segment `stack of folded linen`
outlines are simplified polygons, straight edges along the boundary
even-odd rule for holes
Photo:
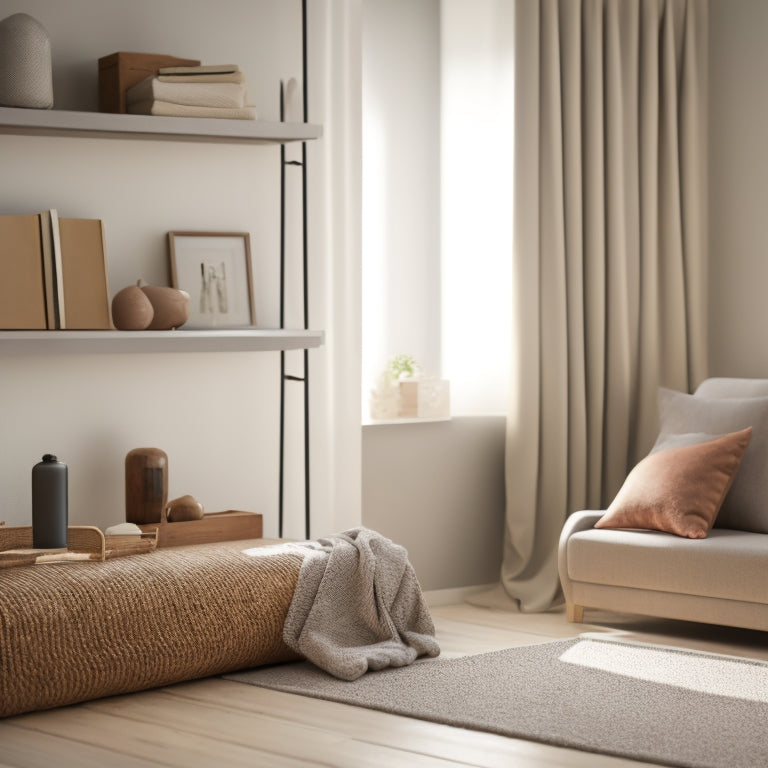
[[[257,116],[255,109],[246,105],[247,93],[244,75],[236,65],[204,65],[198,66],[160,68],[156,76],[147,78],[126,90],[126,104],[128,113],[171,116],[206,117],[256,120]]]

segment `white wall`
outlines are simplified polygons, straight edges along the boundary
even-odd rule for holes
[[[30,469],[44,452],[54,452],[70,466],[70,523],[106,526],[124,519],[123,461],[126,451],[145,444],[162,448],[169,454],[170,496],[192,493],[211,511],[238,508],[264,512],[266,534],[276,535],[277,469],[278,354],[5,357],[0,362],[0,418],[4,447],[0,471],[0,518],[13,525],[30,522]],[[262,327],[278,325],[279,148],[202,143],[3,135],[0,139],[0,164],[5,182],[0,190],[1,213],[31,213],[55,206],[63,216],[101,218],[105,224],[111,294],[140,277],[152,283],[168,283],[165,234],[172,229],[243,231],[251,233],[257,318]],[[359,79],[347,75],[359,69],[359,18],[356,2],[314,2],[310,12],[310,120],[325,124],[324,139],[308,145],[310,190],[311,326],[327,329],[329,345],[312,353],[313,535],[359,520],[359,473],[345,476],[338,464],[359,464],[359,422],[350,427],[359,410],[359,343],[347,333],[333,335],[336,322],[348,327],[359,314],[359,291],[354,291],[355,269],[359,280],[359,225],[347,221],[345,201],[359,185]],[[205,63],[237,63],[246,73],[251,99],[264,119],[278,119],[279,80],[300,76],[300,1],[232,0],[212,6],[201,0],[134,0],[130,3],[113,0],[5,0],[2,13],[27,12],[43,23],[52,39],[55,108],[96,110],[97,58],[115,51],[141,51],[199,58]],[[289,468],[297,491],[290,496],[285,535],[303,536],[299,464],[292,460]],[[291,432],[292,459],[303,450]],[[328,190],[340,191],[343,199],[327,201]],[[287,321],[296,327],[302,319],[292,310]],[[297,239],[289,242],[291,257],[298,257]],[[293,183],[289,198],[295,202],[299,186]],[[331,431],[329,412],[337,418]],[[300,221],[292,212],[289,225]],[[351,378],[354,392],[345,391]]]
[[[505,417],[501,416],[455,418],[448,422],[365,426],[363,430],[363,523],[405,546],[423,589],[436,590],[482,585],[497,581],[501,562],[505,505],[504,467]]]
[[[765,210],[768,197],[768,91],[765,86],[768,79],[768,4],[761,0],[709,0],[710,16],[709,175],[710,327],[710,375],[768,378],[768,347],[765,342],[768,325],[768,303],[765,298],[768,284],[768,217]]]

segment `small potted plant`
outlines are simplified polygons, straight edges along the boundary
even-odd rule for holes
[[[388,361],[387,367],[379,376],[376,387],[371,393],[370,409],[372,420],[387,420],[399,418],[426,418],[445,417],[449,415],[449,396],[448,381],[425,376],[422,367],[411,354],[398,354]]]

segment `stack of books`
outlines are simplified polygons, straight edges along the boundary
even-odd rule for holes
[[[144,79],[126,91],[126,109],[128,113],[170,116],[226,118],[256,120],[257,116],[255,109],[247,104],[247,90],[244,75],[236,65],[202,65],[198,66],[177,66],[160,68],[155,76]]]
[[[105,242],[103,222],[97,219],[60,218],[54,208],[36,215],[0,215],[0,329],[25,330],[62,329],[107,330],[112,328],[110,311]]]

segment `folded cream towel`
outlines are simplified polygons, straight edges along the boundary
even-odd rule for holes
[[[142,531],[137,524],[126,522],[124,523],[116,524],[109,527],[104,531],[105,536],[130,535],[141,535]]]
[[[250,107],[234,108],[223,108],[181,105],[168,102],[153,100],[147,100],[127,105],[127,112],[134,114],[139,114],[163,116],[188,117],[200,117],[254,120],[258,119],[256,110]]]
[[[168,83],[162,82],[156,77],[150,77],[141,81],[126,91],[126,105],[149,100],[153,100],[189,106],[196,106],[226,108],[240,108],[245,106],[246,98],[246,87],[244,83],[215,83],[181,82]]]

